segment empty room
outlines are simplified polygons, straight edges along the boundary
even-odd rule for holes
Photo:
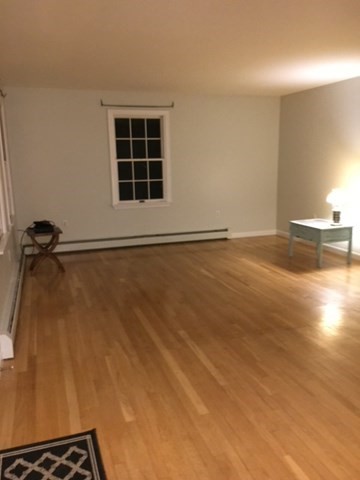
[[[360,37],[360,1],[354,0],[0,0],[0,480],[360,480]]]

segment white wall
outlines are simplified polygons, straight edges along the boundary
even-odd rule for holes
[[[185,231],[228,227],[234,235],[249,232],[274,231],[276,227],[276,205],[279,114],[280,99],[271,97],[233,97],[201,96],[43,89],[8,88],[6,102],[10,156],[11,154],[16,207],[19,227],[24,228],[35,219],[52,219],[65,231],[62,240],[90,239],[128,235]],[[106,108],[100,107],[100,99],[107,103],[126,104],[166,104],[175,101],[175,108],[170,111],[172,190],[172,203],[169,207],[138,209],[114,210],[111,205],[110,175]]]
[[[360,77],[353,79],[283,97],[281,103],[278,191],[278,212],[277,225],[279,230],[288,231],[288,221],[292,219],[310,218],[314,217],[331,218],[331,206],[326,203],[326,197],[332,188],[341,187],[348,195],[349,200],[343,211],[342,220],[356,226],[354,235],[355,251],[360,253],[360,238],[359,234],[360,218]]]

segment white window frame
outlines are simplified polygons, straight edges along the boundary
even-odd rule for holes
[[[109,136],[110,158],[111,183],[112,189],[112,205],[115,209],[130,208],[142,208],[168,206],[171,201],[170,168],[170,150],[169,127],[169,113],[167,110],[149,109],[134,109],[108,109],[108,126]],[[163,199],[134,200],[119,200],[118,161],[116,151],[115,118],[157,118],[161,119],[162,158],[163,174]]]
[[[2,254],[5,246],[7,233],[9,233],[13,225],[14,217],[14,204],[10,170],[6,128],[5,119],[4,99],[1,96],[0,101],[0,254]]]

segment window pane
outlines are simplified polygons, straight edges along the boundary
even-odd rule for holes
[[[133,146],[133,158],[146,158],[146,145],[145,140],[133,140],[132,144]]]
[[[160,123],[160,119],[147,119],[147,137],[150,138],[160,138],[161,136]]]
[[[139,162],[134,162],[134,168],[135,176],[135,180],[143,180],[148,178],[147,166],[147,162],[143,161]]]
[[[161,181],[154,181],[150,182],[150,198],[153,199],[159,199],[163,198],[163,182]]]
[[[135,185],[135,199],[137,200],[148,199],[148,183],[146,182],[136,182]]]
[[[148,140],[148,158],[162,158],[161,149],[161,141],[159,140]]]
[[[131,182],[122,182],[120,183],[119,184],[119,197],[120,201],[134,200],[133,191],[133,183]]]
[[[130,136],[130,119],[126,118],[116,118],[115,121],[115,134],[116,138],[129,138]]]
[[[116,151],[117,159],[127,159],[131,158],[130,140],[116,140]]]
[[[118,179],[121,180],[132,180],[133,177],[132,172],[132,162],[122,161],[123,162],[118,162]]]
[[[131,119],[131,127],[132,137],[135,138],[145,138],[145,120],[143,119]]]
[[[162,173],[162,161],[153,161],[149,162],[149,178],[152,179],[161,179],[163,178]]]

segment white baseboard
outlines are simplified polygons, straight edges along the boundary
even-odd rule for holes
[[[270,236],[278,234],[275,229],[267,230],[244,232],[231,232],[226,228],[219,229],[189,232],[172,233],[166,234],[143,235],[114,238],[92,239],[79,240],[60,242],[56,248],[58,253],[114,248],[163,244],[212,240],[229,239],[263,236]],[[31,254],[35,253],[31,244],[24,247],[25,254]]]
[[[270,229],[272,230],[257,231],[243,232],[235,232],[231,233],[229,237],[230,239],[241,238],[251,237],[264,236],[270,236],[278,234],[276,233],[278,232],[274,229]]]
[[[19,310],[21,297],[21,293],[24,274],[25,266],[25,257],[23,254],[19,263],[19,267],[16,278],[14,278],[10,287],[10,294],[4,312],[4,316],[5,322],[2,324],[0,332],[0,355],[1,359],[9,359],[14,357],[14,347],[16,332]]]
[[[57,247],[57,252],[65,252],[100,249],[125,247],[175,243],[225,239],[230,239],[250,237],[276,235],[276,230],[254,231],[250,232],[230,233],[225,227],[224,229],[204,231],[173,234],[148,235],[131,238],[97,239],[91,240],[60,243]]]
[[[70,252],[91,250],[115,248],[152,245],[174,243],[225,239],[229,239],[229,232],[227,228],[222,228],[218,229],[213,229],[198,231],[167,233],[149,234],[129,236],[114,238],[109,238],[89,239],[68,241],[60,242],[56,248],[56,252]],[[24,247],[25,254],[33,254],[35,253],[32,245],[28,245]]]

